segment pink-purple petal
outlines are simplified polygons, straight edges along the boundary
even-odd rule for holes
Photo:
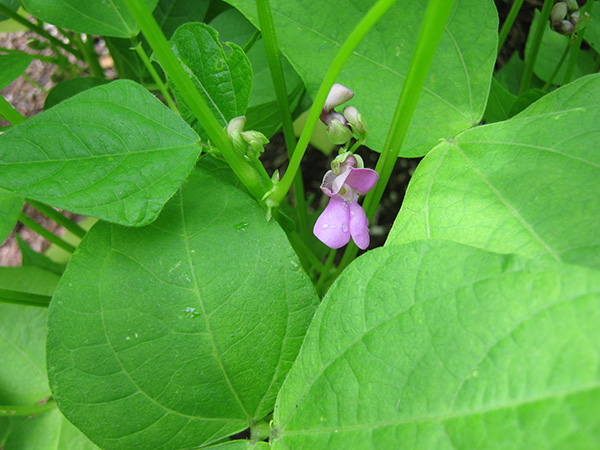
[[[335,249],[345,246],[350,241],[350,231],[351,227],[350,220],[350,207],[347,202],[338,196],[331,197],[327,206],[316,222],[313,231],[316,237],[329,247]]]
[[[345,180],[345,182],[348,186],[356,191],[360,195],[364,195],[370,191],[374,187],[378,180],[379,176],[376,171],[366,168],[361,168],[359,169],[355,168],[351,169],[349,174]]]
[[[368,226],[368,220],[362,207],[355,201],[349,204],[350,216],[350,229],[352,238],[355,243],[360,249],[364,250],[369,246],[370,238]]]

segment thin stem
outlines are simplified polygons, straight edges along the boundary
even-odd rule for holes
[[[370,222],[373,218],[377,207],[387,185],[410,124],[411,120],[444,29],[454,7],[456,0],[430,0],[427,8],[407,74],[394,115],[386,141],[375,169],[379,175],[379,180],[373,190],[366,196],[363,207]],[[336,273],[336,276],[353,260],[357,253],[358,249],[353,243],[347,247]]]
[[[569,59],[563,82],[566,84],[570,82],[573,75],[574,69],[577,61],[580,48],[582,43],[586,27],[577,32],[577,37],[573,45],[573,47],[569,57]],[[588,0],[585,5],[581,10],[581,16],[582,18],[591,12],[592,7],[594,2],[592,0]]]
[[[76,44],[81,50],[88,65],[89,70],[94,77],[105,78],[104,72],[99,63],[98,56],[94,48],[93,39],[90,35],[86,35],[86,42],[83,42],[79,34],[74,34],[73,39]]]
[[[503,25],[500,32],[499,36],[498,49],[498,53],[500,52],[512,27],[517,16],[525,0],[515,0]]]
[[[0,94],[0,114],[8,121],[13,125],[17,125],[24,122],[27,119],[18,111]]]
[[[56,402],[53,400],[46,401],[46,402],[34,405],[0,405],[0,416],[7,416],[11,417],[16,416],[28,416],[40,414],[50,411],[57,408]]]
[[[51,207],[42,203],[30,199],[26,199],[27,203],[35,208],[40,212],[60,225],[69,231],[73,234],[81,239],[86,235],[86,230],[62,214],[58,211]]]
[[[75,247],[54,234],[39,224],[31,218],[22,212],[19,217],[19,220],[26,226],[46,239],[50,242],[60,247],[71,254],[75,251]]]
[[[258,40],[259,39],[261,35],[261,31],[257,29],[253,34],[251,37],[242,48],[243,52],[247,54]]]
[[[48,89],[47,89],[40,83],[36,80],[32,78],[24,72],[21,75],[25,81],[26,81],[33,86],[39,89],[42,93],[46,94],[48,93]]]
[[[337,249],[331,249],[325,263],[324,269],[321,271],[320,276],[316,284],[316,289],[321,297],[324,293],[325,282],[329,279],[329,276],[334,263],[335,257],[337,253]]]
[[[311,266],[321,272],[324,270],[324,266],[322,262],[318,259],[296,232],[287,233],[288,239],[296,252],[301,259],[305,258],[308,263],[305,267],[306,272],[309,273],[311,269],[310,265]]]
[[[83,59],[83,54],[78,50],[68,45],[51,35],[40,26],[31,22],[0,2],[0,13],[1,13],[7,16],[30,29],[46,39],[52,44],[62,48],[76,57],[81,60]]]
[[[286,83],[281,62],[281,56],[276,36],[269,0],[258,0],[256,2],[260,26],[270,72],[274,87],[282,124],[287,149],[290,159],[297,144],[293,127],[292,115],[288,99]],[[299,233],[302,238],[306,240],[308,235],[305,195],[301,170],[298,168],[293,182],[298,220]]]
[[[355,27],[341,47],[324,77],[309,113],[308,117],[285,174],[280,183],[276,185],[271,194],[272,201],[277,204],[284,198],[291,186],[297,172],[313,131],[316,125],[328,94],[346,62],[352,54],[357,46],[368,32],[397,0],[378,0]]]
[[[560,70],[564,62],[569,51],[572,47],[570,40],[569,42],[565,48],[555,68],[550,76],[542,88],[543,91],[547,91]]]
[[[12,49],[4,47],[0,47],[0,51],[1,53],[26,55],[33,58],[41,61],[60,66],[61,62],[56,58],[50,56],[35,54],[30,53],[19,50]]]
[[[533,69],[535,64],[544,32],[549,26],[548,21],[554,1],[555,0],[544,0],[544,2],[537,26],[534,35],[530,50],[526,56],[525,66],[520,85],[519,94],[520,95],[528,89],[530,85],[533,73]]]
[[[150,61],[143,48],[141,42],[137,42],[133,48],[136,52],[140,58],[150,74],[155,83],[168,105],[171,110],[179,114],[179,111],[173,99],[166,86],[163,82],[156,70]]]
[[[36,294],[25,292],[4,289],[0,289],[0,302],[5,303],[17,304],[21,305],[41,307],[48,307],[52,297],[50,296]]]
[[[202,125],[212,141],[219,150],[236,175],[253,196],[260,201],[271,188],[271,184],[266,184],[263,178],[256,170],[253,165],[236,154],[231,143],[222,127],[184,70],[180,62],[175,55],[156,21],[142,0],[123,0],[140,27],[144,36],[155,53],[163,68],[184,98],[187,105]]]

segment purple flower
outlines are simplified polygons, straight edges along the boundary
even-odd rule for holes
[[[330,199],[329,203],[316,222],[313,231],[316,237],[332,249],[340,248],[349,243],[351,237],[359,248],[364,250],[368,247],[370,239],[368,225],[368,220],[364,211],[357,201],[359,195],[364,195],[373,188],[378,180],[378,173],[371,169],[356,168],[357,160],[353,155],[349,155],[340,163],[336,160],[332,165],[333,169],[326,173],[320,188]]]

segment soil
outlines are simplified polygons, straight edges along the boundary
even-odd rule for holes
[[[42,111],[44,101],[48,92],[64,74],[56,73],[56,66],[35,59],[25,72],[25,76],[21,76],[0,92],[10,103],[26,117],[31,117]],[[408,183],[420,159],[409,159],[399,158],[371,227],[372,247],[382,246],[400,208]],[[543,0],[526,0],[498,58],[497,68],[501,67],[516,50],[522,55],[534,9],[541,7]],[[324,171],[328,168],[332,158],[313,148],[309,148],[303,162],[302,168],[307,195],[315,198],[310,207],[319,208],[322,196],[319,188]],[[18,232],[36,251],[44,251],[50,243],[19,223],[0,247],[0,266],[20,265],[21,258],[14,234]],[[287,158],[282,136],[275,134],[262,158],[269,173],[278,167],[283,174]],[[0,35],[0,47],[32,52],[28,44],[36,35],[32,33],[19,32]],[[64,230],[26,204],[25,212],[54,233],[61,235]],[[358,153],[363,157],[366,167],[375,167],[379,155],[367,149],[359,149]],[[496,6],[499,12],[501,26],[510,9],[511,1],[495,0]],[[95,48],[102,56],[107,53],[103,43],[99,40]],[[114,76],[114,71],[108,63],[107,68],[108,74]],[[68,213],[64,214],[79,221],[79,216]],[[47,49],[41,53],[52,56],[51,50]],[[55,35],[56,31],[49,26],[48,31]],[[0,127],[8,124],[0,120]]]

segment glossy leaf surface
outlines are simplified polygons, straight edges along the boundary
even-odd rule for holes
[[[497,45],[497,12],[492,0],[474,1],[459,0],[442,37],[401,153],[402,157],[424,155],[441,138],[449,138],[461,131],[478,124],[483,114],[488,94]],[[355,105],[367,120],[370,132],[369,146],[377,151],[381,149],[390,126],[423,18],[427,1],[419,0],[412,2],[397,2],[366,36],[347,63],[337,81],[351,89],[356,94],[351,104]],[[309,94],[314,97],[323,77],[337,52],[350,32],[376,1],[372,0],[357,2],[342,0],[333,2],[293,0],[273,0],[271,5],[280,48],[304,80]],[[250,0],[228,0],[254,23],[258,27],[255,2]]]
[[[271,411],[280,385],[298,351],[317,302],[316,295],[278,223],[265,221],[265,211],[249,196],[220,176],[228,169],[209,169],[205,159],[151,226],[133,229],[99,222],[88,232],[65,272],[50,309],[48,347],[49,373],[53,392],[62,412],[103,449],[187,449],[210,443],[247,428],[252,421],[260,419]]]
[[[283,386],[274,411],[274,450],[354,450],[391,449],[430,450],[483,449],[546,450],[555,449],[588,450],[600,446],[600,289],[600,272],[550,261],[533,261],[522,257],[496,254],[450,242],[423,241],[371,250],[347,268],[325,296],[310,327],[297,360]]]
[[[502,253],[516,253],[530,257],[545,256],[561,261],[595,267],[600,267],[600,159],[598,144],[600,137],[600,76],[588,76],[549,94],[509,121],[485,126],[463,133],[452,141],[441,143],[420,163],[411,181],[402,207],[387,241],[388,245],[429,238],[451,240]]]
[[[23,6],[34,16],[55,25],[75,32],[117,37],[132,37],[138,34],[139,28],[122,0],[97,1],[79,0],[22,0]],[[152,11],[156,5],[158,0],[145,0],[146,6]]]
[[[183,120],[163,105],[159,100],[138,84],[127,81],[116,81],[86,91],[67,100],[0,135],[0,186],[17,194],[63,209],[126,225],[141,226],[154,220],[164,204],[175,192],[190,171],[200,151],[198,137]]]

